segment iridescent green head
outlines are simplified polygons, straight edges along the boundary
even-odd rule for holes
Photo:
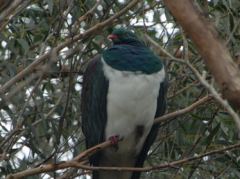
[[[112,40],[113,44],[127,44],[131,45],[135,44],[139,44],[143,45],[143,44],[138,38],[135,34],[135,33],[131,31],[126,29],[127,28],[117,28],[112,31],[112,33],[107,37]]]

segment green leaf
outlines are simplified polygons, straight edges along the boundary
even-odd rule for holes
[[[24,39],[17,39],[18,42],[24,51],[24,54],[28,53],[29,47],[29,46],[28,42]]]

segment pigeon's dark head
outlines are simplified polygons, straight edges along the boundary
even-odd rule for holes
[[[143,45],[143,44],[138,38],[135,34],[135,33],[131,31],[124,28],[116,28],[118,29],[114,29],[110,35],[107,37],[112,40],[113,44],[121,44],[138,45]]]

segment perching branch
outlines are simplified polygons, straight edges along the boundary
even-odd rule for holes
[[[74,167],[89,170],[97,170],[114,171],[118,171],[120,172],[125,171],[134,172],[132,171],[141,172],[145,172],[154,171],[167,168],[178,168],[178,166],[182,166],[184,164],[190,163],[190,162],[201,159],[204,157],[222,153],[225,153],[226,151],[235,150],[240,148],[240,144],[239,143],[237,144],[231,145],[227,147],[221,148],[223,149],[218,149],[207,152],[193,157],[183,158],[185,159],[178,160],[164,164],[153,166],[139,168],[135,167],[97,167],[87,166],[80,163],[71,163]]]
[[[166,168],[175,168],[184,164],[186,164],[196,160],[198,160],[204,157],[213,155],[226,152],[226,151],[235,150],[239,148],[240,148],[240,144],[236,144],[220,149],[215,150],[202,154],[192,157],[190,157],[175,161],[164,164],[139,168],[135,167],[97,167],[87,166],[83,160],[90,156],[98,151],[111,146],[111,142],[110,141],[106,141],[91,148],[82,153],[76,157],[72,160],[59,163],[55,164],[48,164],[42,165],[39,167],[31,169],[28,169],[24,171],[13,174],[7,176],[7,179],[16,179],[34,175],[47,172],[53,171],[61,169],[70,168],[70,167],[88,170],[95,170],[116,171],[128,171],[145,172],[158,170]]]
[[[86,162],[83,160],[85,160],[90,156],[99,151],[111,146],[112,145],[110,141],[106,141],[93,147],[88,149],[81,153],[73,159],[69,161],[59,163],[55,164],[45,164],[35,168],[29,169],[13,174],[7,176],[7,179],[16,179],[34,175],[38,174],[43,173],[54,171],[71,167],[75,167],[76,162],[77,163],[82,165]]]
[[[235,150],[239,148],[240,146],[239,142],[238,144],[231,145],[227,147],[225,147],[221,149],[212,150],[212,151],[201,154],[194,157],[190,157],[179,160],[178,160],[164,164],[153,166],[140,168],[130,167],[93,167],[75,163],[74,165],[77,167],[77,166],[82,169],[91,170],[104,170],[108,171],[113,170],[121,172],[122,171],[131,171],[142,172],[146,172],[163,169],[168,168],[177,168],[182,165],[193,161],[198,160],[204,157],[213,155],[226,152],[226,151]]]
[[[34,175],[41,173],[48,172],[61,169],[72,167],[76,168],[89,169],[89,167],[82,163],[87,159],[87,158],[91,156],[95,153],[108,147],[111,146],[110,140],[105,142],[91,148],[81,153],[73,159],[69,161],[57,164],[47,164],[36,168],[30,169],[14,174],[8,176],[8,179],[24,177]],[[209,96],[205,96],[189,106],[185,108],[165,115],[161,117],[155,119],[155,123],[164,122],[168,120],[170,120],[193,110],[200,105],[201,105],[210,100],[212,98]],[[141,170],[139,170],[136,168],[130,168],[131,169],[135,169],[132,171],[140,171],[142,170],[142,168],[138,168],[141,169]],[[119,167],[111,167],[113,170]],[[166,167],[168,166],[166,165],[162,165]],[[109,167],[103,167],[104,169]],[[127,167],[127,171],[129,171],[128,168]],[[144,167],[143,170],[144,172]]]

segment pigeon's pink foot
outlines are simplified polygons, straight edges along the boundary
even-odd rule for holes
[[[109,137],[109,139],[112,145],[117,145],[119,140],[119,136],[117,135]]]

